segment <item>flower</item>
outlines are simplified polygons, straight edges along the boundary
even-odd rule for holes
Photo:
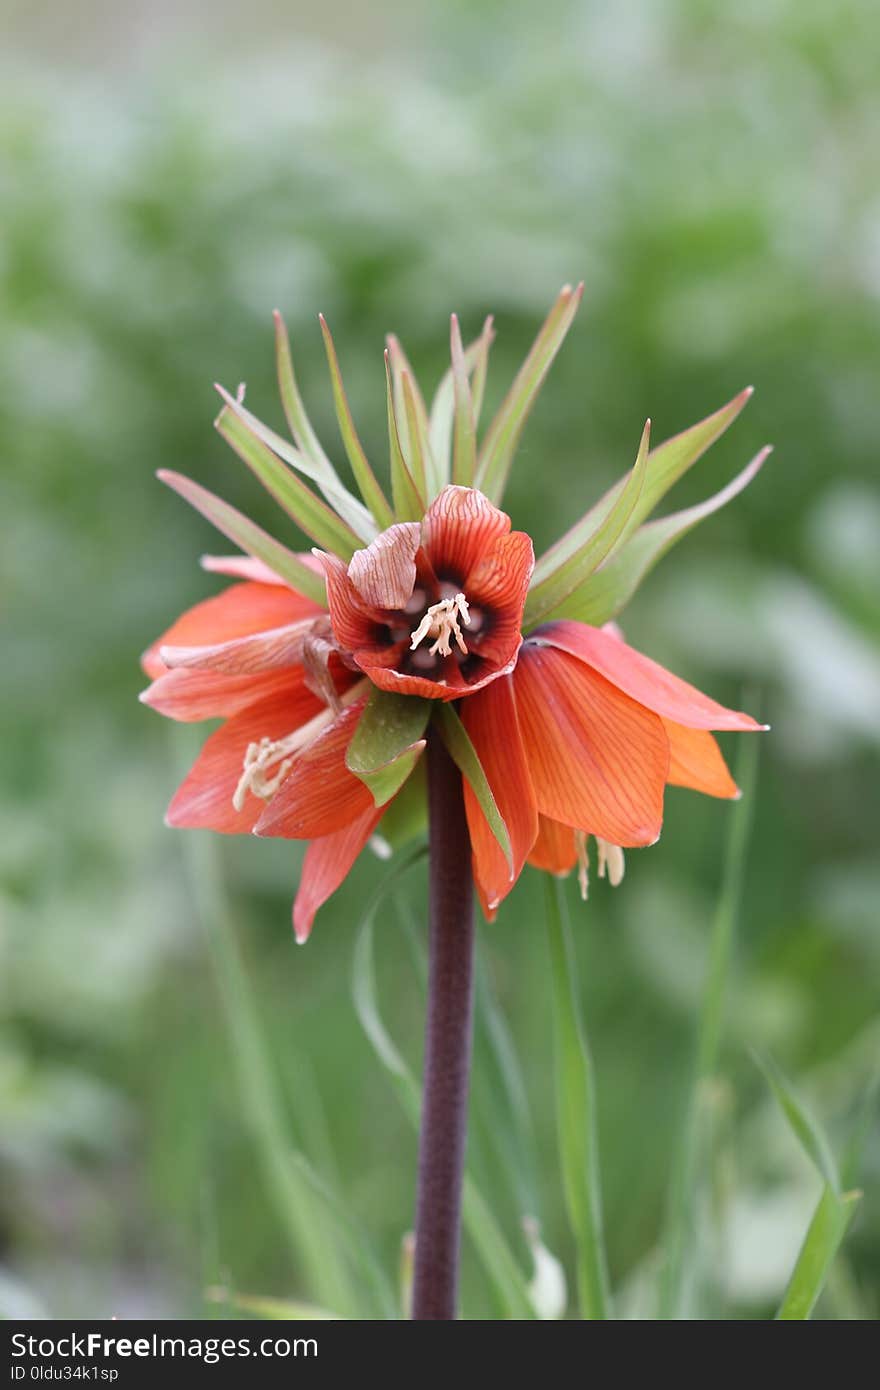
[[[461,768],[475,884],[486,916],[492,917],[527,863],[557,875],[577,871],[586,896],[589,836],[595,840],[599,875],[621,882],[625,848],[653,845],[661,833],[666,785],[684,786],[723,799],[739,795],[711,731],[762,728],[745,713],[727,709],[627,645],[613,620],[654,562],[681,534],[741,490],[760,468],[766,449],[717,498],[645,525],[656,501],[737,416],[749,393],[652,451],[646,425],[634,468],[536,562],[531,541],[497,505],[525,417],[576,310],[580,292],[563,291],[478,452],[475,433],[492,323],[466,351],[452,322],[452,366],[428,414],[399,344],[392,339],[386,356],[392,502],[385,497],[356,434],[331,338],[322,320],[341,431],[363,503],[344,487],[317,440],[300,399],[283,324],[278,319],[278,377],[294,444],[267,428],[226,392],[217,427],[317,547],[310,555],[293,553],[221,500],[176,474],[160,475],[247,553],[203,560],[206,568],[236,581],[185,613],[146,653],[142,662],[152,682],[141,699],[164,715],[181,720],[222,719],[167,809],[169,825],[309,840],[294,908],[296,936],[305,941],[317,910],[343,881],[360,852],[380,828],[395,843],[423,814],[424,788],[415,776],[428,735],[442,737]],[[299,476],[317,483],[323,499]]]

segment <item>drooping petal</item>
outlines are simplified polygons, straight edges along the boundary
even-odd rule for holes
[[[593,668],[619,689],[658,715],[691,728],[747,731],[765,728],[746,714],[725,708],[657,663],[628,646],[612,633],[571,620],[561,620],[541,626],[530,636],[530,641],[562,650]]]
[[[670,746],[669,784],[687,787],[715,797],[734,799],[739,797],[740,791],[732,777],[717,743],[712,734],[704,730],[689,728],[668,720],[663,720]]]
[[[188,667],[204,671],[224,672],[232,675],[261,673],[301,664],[304,639],[312,629],[316,620],[310,617],[294,623],[212,645],[180,646],[161,645],[159,655],[165,665],[172,669]]]
[[[442,490],[429,508],[422,523],[422,544],[430,556],[435,571],[442,579],[451,579],[464,586],[471,572],[482,560],[494,541],[510,531],[510,518],[497,508],[480,491],[451,484]]]
[[[302,685],[302,675],[288,670],[270,672],[257,676],[246,674],[231,675],[219,672],[180,668],[163,672],[139,697],[141,702],[165,716],[180,721],[191,722],[222,717],[228,718],[276,693],[282,693]]]
[[[537,868],[558,875],[565,875],[573,869],[577,861],[577,849],[575,839],[575,832],[571,827],[541,815],[538,819],[539,825],[538,835],[528,856],[528,863]]]
[[[517,879],[538,832],[537,810],[519,725],[511,676],[500,678],[461,705],[461,718],[481,763],[499,811],[508,831],[513,859],[513,873],[481,809],[469,782],[464,782],[465,807],[473,852],[474,874],[489,909],[493,910],[510,891]]]
[[[248,555],[225,556],[203,555],[200,560],[201,567],[208,572],[284,587],[289,587],[286,581],[278,575],[263,561]],[[299,558],[306,562],[312,558],[301,554]]]
[[[420,544],[421,526],[415,522],[393,524],[368,546],[354,553],[348,567],[348,575],[355,589],[367,605],[382,609],[402,609],[412,595],[416,577],[415,557]]]
[[[255,828],[257,835],[299,839],[316,839],[341,829],[374,805],[370,790],[346,766],[345,753],[365,705],[363,698],[341,711],[327,728],[297,757],[286,779],[265,808]]]
[[[364,812],[342,829],[312,841],[305,854],[300,882],[293,909],[293,923],[297,941],[302,944],[307,940],[317,911],[342,883],[375,829],[385,809],[373,807]]]
[[[575,657],[550,647],[524,644],[513,678],[517,707],[539,813],[623,846],[651,845],[660,835],[663,811],[663,793],[669,761],[669,745],[661,720]]]
[[[245,754],[250,743],[257,743],[263,738],[280,739],[305,723],[325,708],[300,680],[289,680],[283,689],[250,705],[228,721],[208,738],[190,772],[176,793],[166,815],[166,823],[175,827],[207,828],[226,833],[248,833],[266,806],[262,800],[248,794],[240,812],[234,808],[232,799],[242,774]]]
[[[154,677],[161,675],[166,668],[158,654],[161,646],[182,646],[211,645],[285,625],[306,617],[320,614],[322,610],[315,604],[286,586],[245,581],[231,585],[220,593],[198,603],[188,610],[143,654],[142,665],[147,675]]]

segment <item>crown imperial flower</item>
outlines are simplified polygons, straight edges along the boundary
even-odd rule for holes
[[[422,786],[413,776],[432,728],[461,770],[474,876],[484,911],[491,917],[527,863],[556,875],[577,870],[583,896],[587,892],[589,836],[595,841],[599,875],[618,885],[624,874],[623,848],[650,845],[660,836],[667,784],[730,799],[738,792],[711,731],[759,729],[748,715],[725,708],[627,645],[613,621],[660,557],[686,532],[741,491],[761,467],[766,448],[717,497],[656,521],[646,519],[668,490],[737,417],[750,391],[652,451],[646,424],[633,468],[536,562],[531,540],[499,507],[516,446],[538,391],[574,317],[582,291],[564,288],[480,446],[476,441],[493,324],[465,350],[453,317],[450,367],[428,410],[397,339],[389,339],[385,378],[390,450],[390,501],[374,473],[355,429],[330,331],[321,319],[340,431],[361,498],[347,490],[315,435],[298,392],[285,327],[276,315],[279,387],[293,442],[269,429],[227,392],[216,426],[288,515],[316,544],[311,554],[294,553],[203,487],[174,473],[159,474],[245,553],[203,560],[206,569],[234,580],[225,590],[190,609],[147,651],[142,662],[152,682],[141,698],[166,716],[180,720],[222,719],[168,808],[169,824],[309,840],[293,915],[298,940],[306,940],[315,915],[379,828],[395,843],[418,818]]]

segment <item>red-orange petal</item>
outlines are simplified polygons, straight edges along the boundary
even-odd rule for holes
[[[224,833],[248,833],[266,806],[261,799],[248,795],[240,812],[233,807],[232,798],[240,779],[248,745],[263,738],[278,739],[290,733],[325,708],[299,679],[290,679],[283,689],[250,705],[228,721],[208,738],[191,770],[173,798],[166,815],[166,822],[173,827],[207,828]]]
[[[519,725],[511,676],[499,678],[461,706],[461,717],[482,765],[500,813],[509,831],[513,861],[513,874],[468,782],[464,786],[465,806],[473,853],[474,875],[489,910],[494,910],[515,884],[538,832],[537,810]]]
[[[650,659],[629,646],[613,633],[574,621],[560,620],[543,625],[530,635],[530,640],[557,648],[586,663],[633,699],[662,717],[693,728],[750,731],[764,728],[747,714],[727,709]]]
[[[531,540],[524,532],[511,532],[499,538],[468,577],[466,596],[469,604],[475,608],[485,607],[493,612],[493,626],[482,641],[474,644],[474,650],[486,659],[504,662],[519,649],[523,610],[534,565],[534,552]],[[468,640],[467,627],[463,636]]]
[[[231,585],[220,593],[198,603],[188,610],[145,652],[141,662],[147,675],[154,677],[161,675],[165,667],[158,654],[161,646],[212,645],[293,622],[323,612],[313,602],[286,587],[246,581]]]
[[[297,941],[304,944],[310,934],[315,915],[320,908],[342,883],[372,834],[387,807],[378,808],[371,806],[344,828],[312,841],[305,854],[300,882],[293,908],[293,923]]]
[[[303,674],[289,670],[275,671],[257,676],[249,674],[232,675],[216,672],[181,668],[164,671],[139,697],[142,702],[167,717],[184,722],[191,722],[220,717],[228,719],[276,692],[288,691],[303,684]]]
[[[663,812],[663,794],[669,762],[669,745],[661,720],[579,660],[555,648],[524,644],[514,675],[516,702],[539,813],[622,846],[651,845],[660,835]]]
[[[340,712],[329,726],[299,755],[284,782],[265,808],[255,827],[255,834],[298,839],[316,839],[342,829],[374,804],[372,795],[363,782],[347,769],[345,754],[365,705],[364,698]]]
[[[663,720],[670,746],[670,763],[667,783],[693,789],[715,797],[735,799],[741,794],[732,777],[717,743],[712,734],[704,730],[689,728],[668,720]]]
[[[483,560],[493,542],[510,531],[510,518],[497,508],[478,490],[451,484],[444,488],[430,506],[422,523],[422,541],[437,575],[443,579],[453,579],[465,588],[471,572]]]
[[[258,674],[290,667],[301,663],[304,637],[315,628],[315,618],[307,617],[294,623],[212,645],[180,646],[161,645],[159,655],[166,666],[173,669],[190,668],[206,671],[223,672],[230,675]]]
[[[347,568],[339,558],[331,554],[319,553],[319,558],[324,570],[331,624],[335,638],[342,649],[353,652],[366,646],[378,645],[380,633],[384,630],[386,615],[366,603],[355,588],[348,574]]]
[[[577,849],[575,841],[575,833],[572,827],[550,819],[542,815],[538,819],[539,826],[538,835],[528,856],[528,863],[537,868],[558,875],[565,875],[573,869],[577,861]]]

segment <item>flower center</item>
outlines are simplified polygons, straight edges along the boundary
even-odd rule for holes
[[[452,650],[451,643],[453,638],[461,654],[466,655],[468,651],[459,624],[470,626],[471,620],[465,593],[459,592],[453,596],[444,598],[429,607],[411,636],[410,649],[414,652],[423,641],[434,639],[429,649],[429,655],[449,656]]]
[[[263,738],[248,745],[244,756],[242,772],[231,801],[236,811],[242,810],[248,793],[265,800],[270,799],[278,789],[293,765],[297,753],[312,743],[319,734],[333,722],[339,712],[338,708],[327,707],[299,728],[280,739]],[[362,694],[365,681],[360,681],[343,694],[337,702],[340,709],[351,703]]]

